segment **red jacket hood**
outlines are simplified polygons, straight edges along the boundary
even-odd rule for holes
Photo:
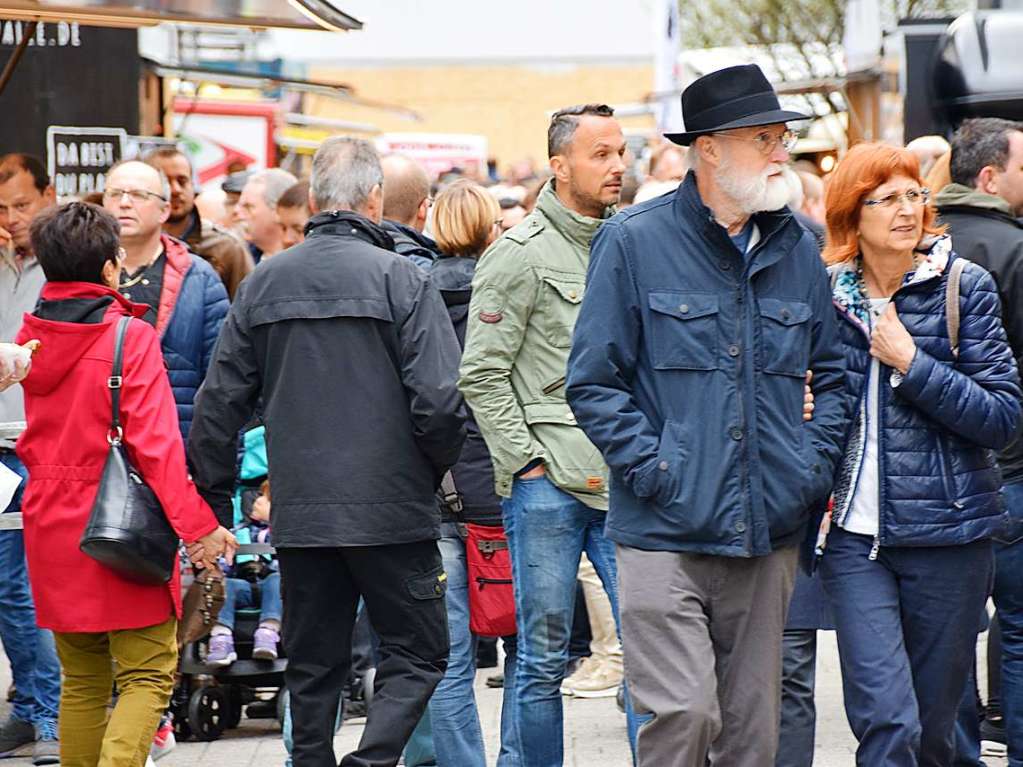
[[[71,282],[45,283],[41,295],[41,300],[52,301],[110,297],[114,298],[100,323],[78,323],[41,319],[32,314],[25,314],[23,325],[17,337],[18,343],[37,338],[41,343],[40,349],[34,354],[30,374],[21,384],[27,393],[44,394],[51,392],[57,385],[84,356],[91,353],[109,332],[110,326],[121,316],[143,317],[148,309],[145,305],[131,303],[117,292],[107,287],[91,283]],[[96,350],[96,354],[112,357],[112,346],[110,350]]]

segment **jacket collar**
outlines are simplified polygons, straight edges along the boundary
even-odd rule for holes
[[[116,291],[104,285],[86,282],[46,282],[43,287],[40,298],[45,301],[58,301],[76,299],[95,299],[110,298],[114,299],[111,305],[119,314],[127,314],[137,318],[142,318],[150,310],[148,306],[131,302]]]
[[[396,242],[401,238],[403,238],[417,246],[438,254],[439,249],[435,241],[426,235],[412,227],[395,221],[385,219],[380,223],[380,228],[389,233]]]
[[[950,207],[975,209],[979,211],[996,212],[1001,213],[1014,220],[1011,207],[1003,198],[985,193],[961,184],[953,183],[944,187],[935,197],[934,204],[941,209]]]
[[[345,210],[333,210],[320,212],[312,216],[307,222],[304,230],[306,237],[329,235],[344,235],[353,236],[368,243],[389,251],[394,251],[394,240],[383,228],[361,214]]]
[[[704,203],[698,189],[695,172],[690,170],[676,191],[674,207],[680,226],[684,229],[697,225],[704,238],[715,248],[731,247],[735,251],[725,228],[718,223],[709,207]],[[802,228],[797,224],[788,208],[783,206],[780,210],[756,213],[751,217],[760,235],[757,247],[781,234],[782,236],[771,249],[757,256],[749,271],[751,275],[777,262],[793,248],[803,234]]]
[[[537,199],[536,206],[556,230],[567,239],[585,248],[589,248],[593,237],[606,218],[615,211],[612,207],[605,209],[604,217],[600,219],[582,215],[566,207],[557,196],[554,185],[554,180],[550,179],[543,187]]]

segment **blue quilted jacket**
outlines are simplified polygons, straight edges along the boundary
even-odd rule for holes
[[[161,346],[177,408],[182,436],[187,440],[192,418],[195,395],[205,376],[218,335],[229,306],[226,290],[219,276],[205,260],[188,252],[184,245],[166,235],[163,239],[167,263],[157,320],[157,330],[161,337]]]
[[[922,261],[893,297],[900,319],[914,339],[918,350],[905,377],[881,364],[879,394],[880,527],[877,543],[882,546],[938,546],[963,544],[996,535],[1008,521],[1000,493],[1001,481],[993,453],[1010,442],[1020,417],[1020,389],[1016,366],[1002,326],[999,297],[992,277],[977,264],[968,263],[961,277],[959,357],[954,359],[948,336],[945,303],[948,264],[955,259],[946,236],[930,244]],[[861,289],[854,264],[832,266],[833,295],[839,317],[839,331],[847,362],[846,386],[853,415],[834,489],[834,523],[841,525],[850,507],[862,463],[866,429],[866,392],[871,359]]]

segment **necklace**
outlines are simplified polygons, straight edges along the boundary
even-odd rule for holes
[[[122,279],[119,283],[119,289],[124,289],[132,287],[142,281],[146,274],[163,252],[162,244],[156,254],[151,258],[149,262],[139,269],[135,277],[127,280]],[[122,269],[122,275],[126,274]]]

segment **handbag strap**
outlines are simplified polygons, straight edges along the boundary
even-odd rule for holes
[[[108,442],[112,445],[119,445],[123,438],[123,430],[120,418],[120,393],[123,383],[123,347],[127,330],[131,317],[125,316],[120,318],[116,329],[112,369],[112,373],[107,382],[108,387],[111,392],[112,413],[110,429],[107,436]]]

